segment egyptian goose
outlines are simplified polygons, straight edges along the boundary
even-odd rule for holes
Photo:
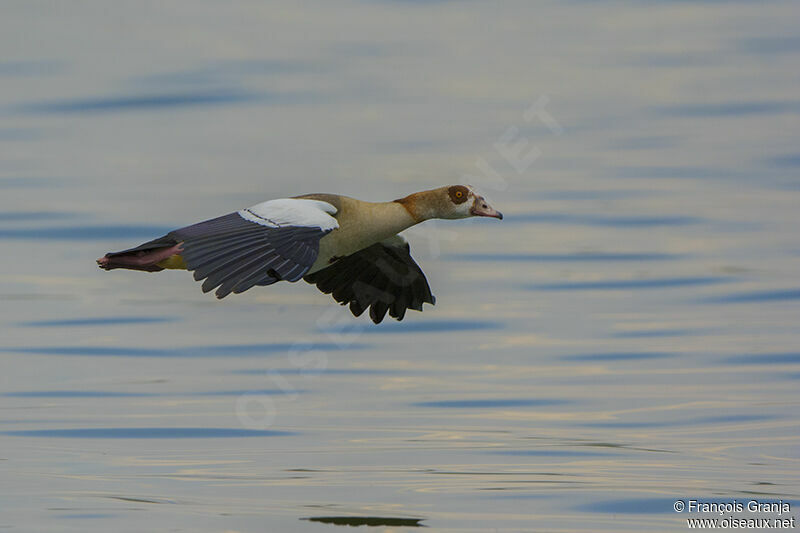
[[[175,230],[162,237],[124,251],[109,253],[96,261],[105,270],[120,268],[153,272],[169,269],[193,270],[195,281],[203,280],[202,291],[208,292],[216,288],[217,298],[245,291],[257,285],[266,286],[282,280],[293,282],[303,278],[343,305],[349,304],[352,313],[359,317],[369,306],[372,322],[380,324],[387,312],[400,321],[408,308],[421,311],[423,303],[435,304],[435,300],[424,274],[411,256],[409,244],[398,233],[430,218],[457,219],[475,216],[503,218],[502,214],[493,208],[469,186],[455,185],[420,192],[389,202],[372,203],[334,194],[309,194],[291,198],[270,200],[233,213]]]

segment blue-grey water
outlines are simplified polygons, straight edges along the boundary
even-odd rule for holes
[[[800,507],[800,40],[798,2],[628,1],[479,2],[386,0],[175,2],[6,2],[0,22],[0,527],[9,531],[416,531],[684,531],[688,514],[673,511],[675,500],[784,500]],[[459,181],[476,185],[506,214],[505,220],[435,221],[406,232],[414,254],[427,274],[438,305],[379,326],[357,319],[310,285],[285,283],[216,301],[184,272],[101,272],[93,260],[180,227],[269,199],[311,192],[336,192],[370,200],[391,200],[414,191]]]

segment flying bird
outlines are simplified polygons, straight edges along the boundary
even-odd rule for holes
[[[350,309],[357,318],[369,308],[369,315],[374,323],[379,324],[387,314],[401,321],[407,309],[422,311],[423,303],[436,304],[424,273],[411,256],[409,245],[399,232],[429,219],[458,219],[476,216],[503,219],[502,215],[470,186],[454,185],[420,192],[389,202],[368,202],[333,194],[308,194],[291,198],[270,200],[239,211],[172,231],[164,236],[127,250],[109,253],[96,261],[100,268],[110,270],[118,268],[154,272],[170,269],[193,270],[194,280],[203,281],[202,292],[214,291],[218,299],[233,293],[241,293],[255,286],[267,286],[282,280],[294,282],[302,278]]]

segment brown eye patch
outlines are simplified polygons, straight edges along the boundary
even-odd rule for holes
[[[467,199],[468,195],[468,190],[466,186],[460,185],[457,185],[449,187],[448,191],[450,198],[453,203],[458,204],[464,203]]]

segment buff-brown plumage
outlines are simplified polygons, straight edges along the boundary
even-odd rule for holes
[[[391,202],[369,202],[334,194],[310,194],[288,199],[271,200],[237,212],[176,230],[162,237],[127,250],[107,254],[96,262],[106,270],[118,268],[155,272],[167,269],[185,269],[193,271],[195,279],[203,282],[204,292],[216,289],[217,298],[245,291],[256,285],[268,285],[282,280],[295,281],[304,278],[349,307],[356,317],[367,309],[373,321],[379,323],[387,313],[401,321],[407,309],[421,310],[423,302],[431,304],[435,301],[422,271],[411,256],[409,246],[399,233],[412,226],[433,218],[454,219],[478,216],[503,217],[469,186],[453,185],[414,193]]]

